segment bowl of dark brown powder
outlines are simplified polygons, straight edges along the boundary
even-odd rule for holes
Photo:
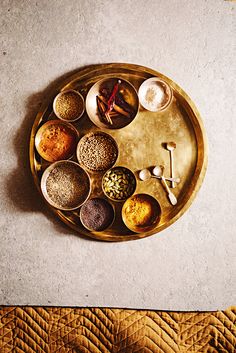
[[[114,209],[112,205],[105,199],[101,198],[92,198],[85,202],[82,206],[80,210],[80,220],[84,227],[91,231],[102,231],[108,228],[113,223],[114,217]]]
[[[76,209],[82,205],[88,198],[90,194],[91,188],[90,182],[90,178],[87,172],[75,162],[71,161],[60,161],[52,164],[44,171],[41,181],[41,189],[44,197],[49,204],[54,207],[58,209],[68,211]]]

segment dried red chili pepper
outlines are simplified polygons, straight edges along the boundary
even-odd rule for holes
[[[106,111],[105,114],[108,114],[113,108],[114,107],[116,94],[117,94],[119,85],[121,82],[119,79],[118,81],[114,86],[111,94],[108,100],[108,106]]]

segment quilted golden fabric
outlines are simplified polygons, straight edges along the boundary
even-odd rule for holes
[[[54,308],[32,307],[0,307],[0,353],[6,353],[10,352],[19,353],[99,353],[167,353],[206,352],[210,353],[227,352],[236,353],[236,307],[223,311],[208,313],[185,313],[152,311],[98,308]]]

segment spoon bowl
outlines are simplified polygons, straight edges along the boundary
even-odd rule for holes
[[[170,142],[166,143],[166,146],[167,150],[171,151],[175,151],[174,150],[176,147],[176,143],[174,142]]]
[[[152,171],[153,174],[151,174],[150,170],[146,168],[141,170],[139,173],[139,179],[143,181],[147,181],[151,179],[151,178],[162,179],[163,169],[163,167],[161,166],[155,166]],[[180,182],[180,178],[171,178],[165,177],[165,179],[172,182],[178,183]]]
[[[147,169],[143,169],[139,172],[139,176],[140,180],[145,181],[149,180],[152,176],[150,171]]]
[[[154,167],[152,171],[153,175],[157,177],[161,177],[163,173],[163,166],[160,166],[158,165]]]

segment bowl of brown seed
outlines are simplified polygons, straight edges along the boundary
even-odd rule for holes
[[[77,120],[83,115],[85,108],[85,104],[83,96],[77,91],[75,90],[70,89],[70,90],[63,91],[58,94],[54,99],[53,104],[53,110],[56,116],[60,119],[64,121],[73,122]]]
[[[77,146],[77,150],[76,152],[79,163],[81,165],[87,170],[93,172],[101,172],[110,169],[115,163],[117,159],[118,155],[118,147],[116,141],[108,134],[104,132],[100,131],[91,132],[83,136],[80,140]]]
[[[102,180],[102,188],[105,195],[110,199],[114,201],[123,201],[127,199],[135,192],[136,186],[136,179],[134,173],[130,169],[121,166],[117,166],[112,168],[105,173]]]
[[[63,160],[64,161],[59,161],[52,164],[45,170],[42,176],[41,183],[41,190],[44,197],[49,204],[55,208],[66,211],[74,210],[80,207],[89,197],[91,191],[91,187],[90,178],[87,172],[77,163],[73,161]]]

